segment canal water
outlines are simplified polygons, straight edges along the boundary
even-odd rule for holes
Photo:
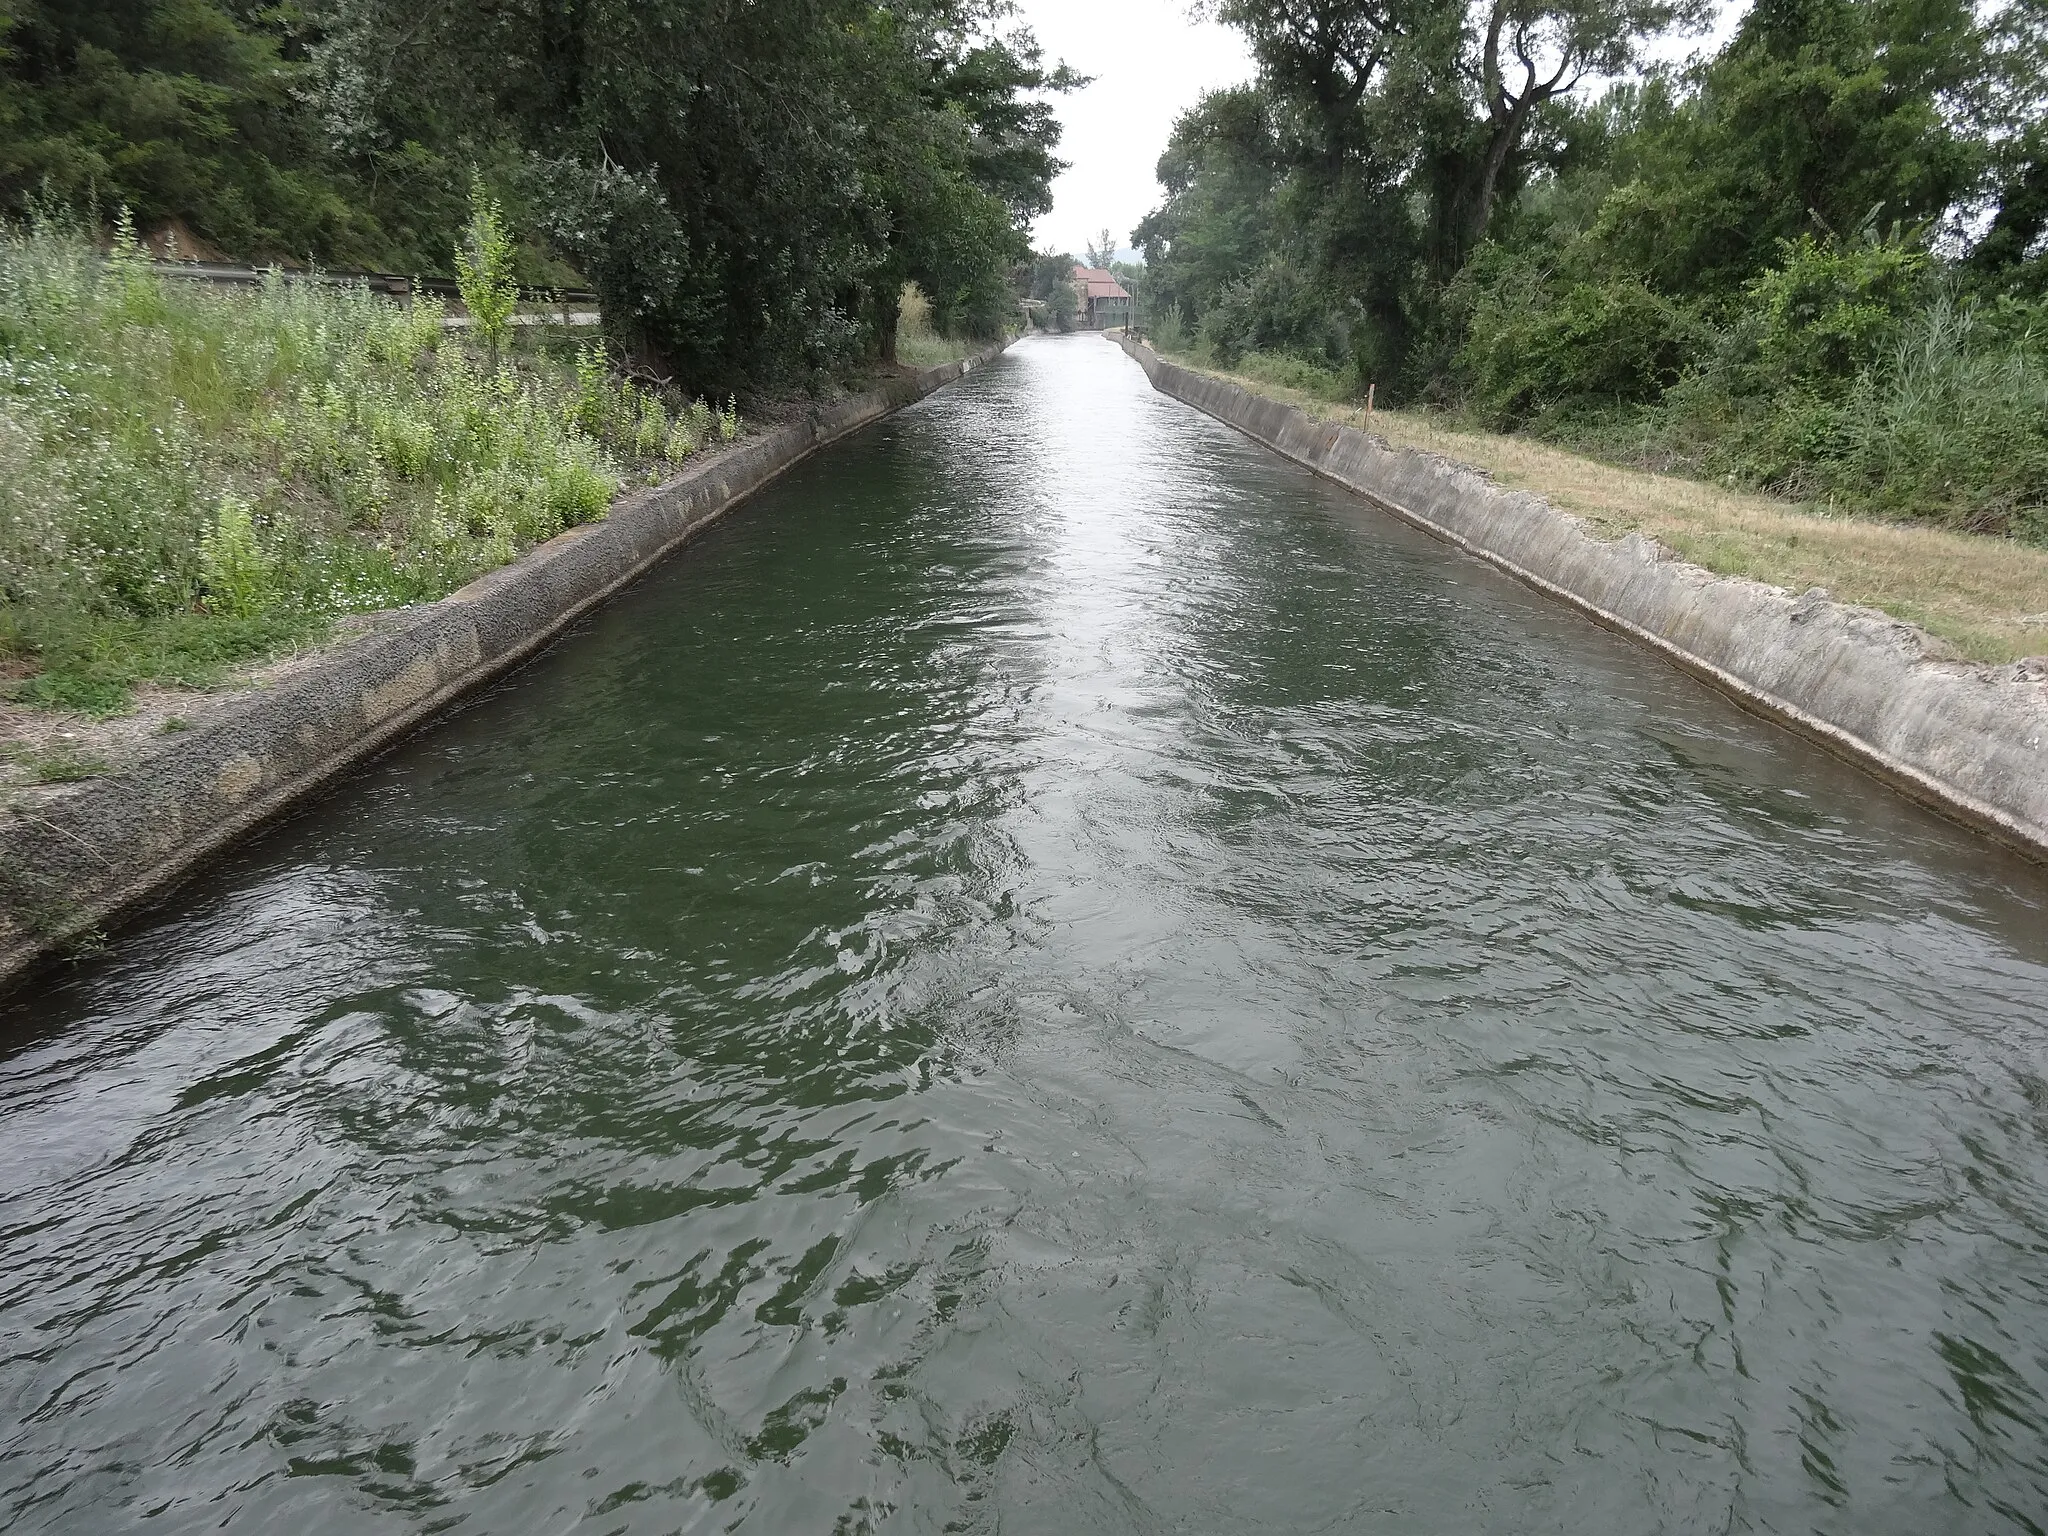
[[[13,1532],[743,1532],[1975,1533],[2048,1529],[2048,876],[1937,820],[1588,623],[1342,495],[1166,397],[1099,337],[1032,340],[959,386],[809,461],[536,662],[228,860],[95,958],[0,1012],[0,1525]]]

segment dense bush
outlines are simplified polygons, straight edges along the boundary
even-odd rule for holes
[[[1349,357],[1347,328],[1304,274],[1282,260],[1268,263],[1244,279],[1222,288],[1200,322],[1200,336],[1205,353],[1220,366],[1229,367],[1247,353],[1286,354],[1322,367],[1343,366]]]
[[[1810,387],[1791,382],[1767,393],[1753,392],[1760,368],[1748,360],[1764,350],[1742,331],[1726,343],[1722,361],[1683,382],[1667,397],[1656,426],[1668,442],[1690,442],[1694,467],[1796,496],[1944,523],[1948,526],[2048,542],[2048,325],[2008,304],[1988,307],[1950,289],[1883,326],[1887,346],[1845,381],[1827,374]]]
[[[1625,275],[1559,284],[1546,273],[1502,261],[1476,289],[1459,364],[1473,403],[1491,421],[1511,425],[1543,410],[1567,403],[1610,405],[1654,402],[1712,345],[1713,333],[1689,307],[1656,294],[1638,279]]]
[[[1837,394],[1867,372],[1884,366],[1898,349],[1907,324],[1926,309],[1932,260],[1922,244],[1895,236],[1888,240],[1822,240],[1808,233],[1780,246],[1780,261],[1749,283],[1759,386],[1770,392],[1808,389]]]

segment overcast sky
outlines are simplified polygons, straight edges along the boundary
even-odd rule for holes
[[[1153,172],[1177,116],[1208,90],[1250,79],[1253,69],[1240,35],[1214,23],[1190,20],[1187,0],[1019,0],[1019,19],[1034,30],[1050,61],[1065,61],[1094,82],[1055,101],[1065,132],[1058,154],[1072,166],[1054,185],[1055,208],[1034,226],[1034,244],[1079,254],[1103,227],[1110,229],[1120,247],[1129,247],[1132,227],[1161,200]]]
[[[1176,117],[1208,90],[1248,81],[1254,70],[1240,35],[1215,23],[1190,19],[1188,0],[1019,0],[1019,20],[1034,30],[1049,61],[1064,61],[1094,80],[1087,88],[1054,100],[1065,130],[1059,153],[1072,166],[1054,185],[1055,208],[1033,227],[1034,245],[1080,254],[1105,226],[1121,248],[1129,248],[1131,230],[1163,197],[1153,172]],[[1675,60],[1699,48],[1724,43],[1747,0],[1721,0],[1718,19],[1707,38],[1666,39],[1652,49],[1654,56]]]

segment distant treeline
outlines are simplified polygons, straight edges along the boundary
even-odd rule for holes
[[[1224,0],[1216,9],[1249,37],[1260,71],[1251,85],[1210,95],[1181,119],[1158,169],[1168,197],[1135,232],[1149,264],[1144,306],[1154,330],[1224,366],[1263,367],[1330,394],[1377,384],[1380,400],[1434,403],[1632,459],[1967,527],[2048,539],[2048,127],[2048,4],[2041,0],[1756,0],[1725,47],[1686,68],[1646,67],[1646,48],[1703,21],[1696,0]]]
[[[293,259],[422,274],[445,273],[478,177],[502,200],[522,238],[518,276],[531,283],[592,284],[620,341],[703,393],[808,382],[865,357],[893,356],[899,294],[915,280],[947,333],[992,334],[1010,312],[1009,274],[1030,255],[1024,231],[1049,206],[1059,128],[1044,95],[1076,83],[1066,70],[1046,68],[1029,33],[1007,28],[1003,0],[644,0],[606,6],[559,0],[0,0],[0,208],[109,225],[123,207],[144,230],[182,223],[194,243],[233,257]]]

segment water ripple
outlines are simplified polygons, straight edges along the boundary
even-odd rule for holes
[[[0,1519],[12,1530],[825,1531],[2042,1532],[2048,1520],[2048,886],[2011,862],[1576,619],[1154,394],[1111,347],[1047,339],[800,468],[518,676],[365,772],[7,1017],[0,1071]]]

